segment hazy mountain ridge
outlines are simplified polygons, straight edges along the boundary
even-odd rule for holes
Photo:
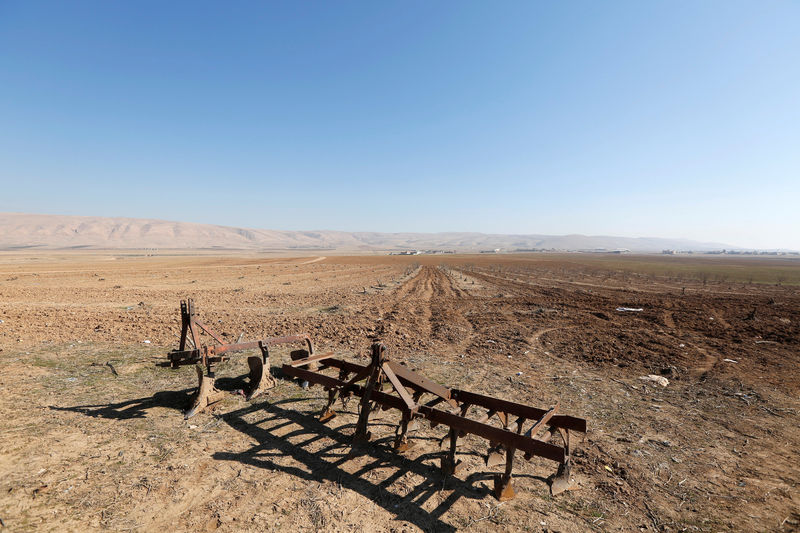
[[[9,213],[0,213],[0,249],[26,248],[61,249],[75,248],[118,249],[162,248],[169,249],[195,249],[208,248],[261,250],[268,249],[289,250],[293,249],[378,250],[434,249],[459,251],[533,249],[581,250],[590,249],[628,249],[632,251],[658,251],[669,249],[704,251],[737,248],[719,243],[704,243],[682,239],[616,237],[610,236],[511,234],[490,234],[467,232],[423,233],[401,233],[271,230],[145,219]]]

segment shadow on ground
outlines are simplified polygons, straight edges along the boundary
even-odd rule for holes
[[[424,453],[412,459],[400,455],[391,448],[393,437],[381,438],[360,447],[351,455],[351,436],[340,431],[355,424],[345,424],[332,428],[318,421],[314,413],[285,409],[283,405],[304,400],[288,399],[268,404],[254,405],[222,415],[223,420],[232,427],[256,440],[258,444],[241,453],[217,452],[212,455],[215,459],[238,462],[272,471],[286,472],[302,480],[330,481],[362,495],[396,516],[397,520],[406,520],[427,531],[455,531],[456,527],[441,520],[442,516],[461,498],[483,500],[490,492],[488,486],[494,474],[486,472],[471,473],[465,480],[443,476],[439,467],[429,463],[438,463],[441,452]],[[391,486],[403,477],[409,471],[425,479],[403,496],[390,491]],[[374,483],[364,477],[371,469],[392,467],[396,470],[380,482]],[[447,498],[429,512],[422,507],[436,492],[452,489]],[[365,456],[369,459],[355,472],[346,471],[342,466],[350,460],[360,460]],[[269,415],[256,423],[248,423],[243,416],[264,409]],[[307,448],[323,438],[334,442],[314,453]],[[276,435],[275,431],[288,426],[295,428],[287,434]],[[289,456],[300,464],[284,464],[280,459]],[[439,440],[412,436],[410,440]],[[266,421],[274,424],[268,428],[261,427]],[[381,424],[370,422],[371,427]]]
[[[134,399],[116,403],[100,404],[91,404],[68,407],[49,406],[50,410],[76,412],[92,417],[121,420],[146,417],[147,411],[154,408],[163,408],[174,409],[184,412],[190,407],[197,388],[193,387],[177,391],[165,391],[157,392],[153,396]],[[233,393],[238,390],[244,388],[246,383],[245,379],[246,375],[236,377],[226,377],[216,379],[215,386],[220,390]]]
[[[86,405],[67,407],[49,406],[50,410],[76,412],[92,417],[121,420],[140,418],[146,418],[148,410],[159,407],[176,409],[182,411],[189,406],[195,388],[178,391],[168,391],[158,392],[151,396],[114,403]]]
[[[218,451],[211,456],[219,461],[234,461],[271,471],[283,472],[308,481],[330,481],[362,495],[402,520],[410,522],[426,531],[455,531],[456,527],[442,520],[442,516],[461,498],[481,500],[489,495],[493,473],[485,472],[470,473],[464,480],[443,476],[438,466],[441,451],[423,453],[413,459],[402,456],[393,450],[391,436],[378,439],[359,447],[351,454],[351,436],[341,431],[355,426],[350,422],[332,428],[318,421],[315,412],[304,412],[282,407],[287,404],[310,401],[308,397],[248,405],[235,411],[216,415],[231,427],[257,441],[257,445],[241,453]],[[152,396],[113,403],[64,407],[50,406],[51,410],[76,412],[92,417],[120,420],[146,418],[150,409],[162,407],[182,411],[191,403],[194,388],[177,391],[158,392]],[[402,495],[389,489],[409,472],[418,475],[424,480]],[[395,468],[388,477],[375,483],[365,477],[373,468]],[[449,495],[430,512],[423,505],[438,492],[450,489]],[[221,390],[235,390],[243,381],[239,378],[230,378],[219,382]],[[349,472],[343,466],[351,460],[365,463],[357,471]],[[247,421],[244,417],[261,411],[268,416],[255,422]],[[310,446],[323,439],[331,443],[319,450],[310,451]],[[410,435],[410,440],[418,443],[436,438]],[[370,426],[395,426],[376,419]],[[290,428],[288,433],[277,435],[276,431]],[[460,455],[478,455],[472,451]]]

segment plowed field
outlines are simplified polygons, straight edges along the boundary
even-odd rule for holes
[[[548,255],[289,257],[246,255],[180,255],[148,257],[125,253],[52,253],[40,255],[8,252],[0,258],[0,520],[12,531],[118,530],[243,531],[281,530],[378,531],[587,531],[788,531],[800,529],[800,373],[800,289],[800,262],[787,259],[667,258]],[[318,386],[305,390],[289,380],[249,403],[239,394],[247,369],[242,357],[218,367],[217,387],[230,393],[212,409],[184,422],[182,414],[197,383],[193,369],[155,366],[179,340],[179,300],[193,297],[200,318],[230,341],[307,332],[318,348],[365,364],[368,346],[378,338],[388,347],[390,357],[443,384],[544,408],[559,403],[561,412],[587,418],[590,428],[574,455],[577,490],[550,497],[546,480],[556,465],[541,458],[514,464],[516,499],[500,504],[491,494],[493,472],[483,462],[487,442],[473,436],[459,440],[459,455],[467,467],[449,479],[439,473],[440,441],[447,429],[423,423],[410,437],[415,446],[402,456],[391,448],[399,415],[390,409],[371,418],[372,441],[365,455],[347,457],[358,404],[353,400],[325,425],[316,420],[327,396]],[[648,374],[668,378],[666,387],[639,378]]]

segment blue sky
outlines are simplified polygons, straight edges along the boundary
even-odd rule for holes
[[[353,231],[457,231],[681,237],[746,246],[800,248],[800,2],[745,2],[729,1],[538,2],[1,2],[0,20],[0,211],[156,218],[275,229],[333,229]]]

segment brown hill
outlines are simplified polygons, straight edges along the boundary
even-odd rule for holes
[[[87,248],[96,249],[135,249],[154,248],[179,249],[311,250],[337,250],[348,251],[371,250],[434,249],[461,251],[537,249],[573,250],[594,249],[628,249],[632,251],[659,251],[666,248],[674,249],[711,250],[731,247],[723,244],[671,239],[570,235],[566,236],[489,234],[461,232],[437,233],[397,233],[318,231],[292,231],[240,228],[215,225],[145,219],[6,213],[0,213],[0,249],[38,248],[49,249]]]

